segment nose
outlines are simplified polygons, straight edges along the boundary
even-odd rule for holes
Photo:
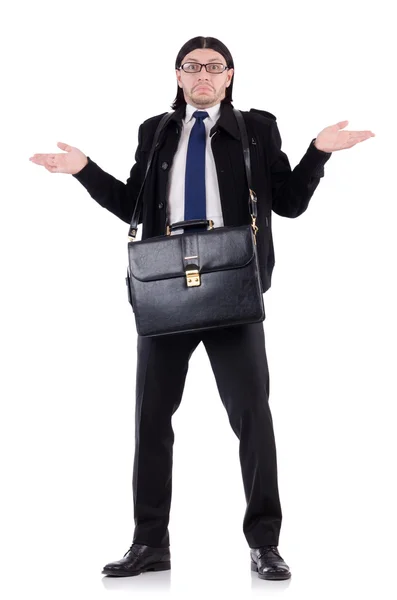
[[[202,81],[203,79],[207,81],[209,81],[210,77],[210,75],[206,70],[204,66],[202,66],[201,70],[198,74],[198,81]]]
[[[202,85],[207,85],[210,87],[211,87],[210,78],[207,76],[202,76],[200,75],[197,81],[196,87],[197,87],[201,84]]]

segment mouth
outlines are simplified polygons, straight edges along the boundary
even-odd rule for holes
[[[200,85],[202,86],[197,86],[195,89],[195,91],[201,89],[206,89],[211,90],[211,88],[210,87],[205,85]]]

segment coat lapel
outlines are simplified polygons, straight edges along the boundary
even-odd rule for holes
[[[225,226],[235,226],[247,222],[249,216],[248,209],[248,188],[245,182],[243,153],[237,120],[234,114],[232,104],[221,104],[219,118],[210,131],[211,145],[216,166],[223,217]],[[186,113],[186,104],[176,108],[159,140],[159,149],[157,154],[156,169],[159,178],[158,197],[159,203],[165,204],[169,169],[172,163],[178,144],[182,127],[182,122]],[[169,166],[165,170],[161,169],[161,164]]]
[[[240,141],[240,134],[236,118],[233,111],[233,106],[228,103],[221,103],[220,111],[220,115],[217,121],[210,131],[210,137],[212,137],[217,130],[222,129],[235,139]]]
[[[233,111],[233,105],[221,102],[220,111],[220,115],[217,121],[210,131],[210,137],[212,137],[219,128],[224,130],[230,135],[237,140],[240,140],[240,134],[236,118]],[[176,122],[181,125],[186,113],[186,104],[183,104],[174,111],[174,113],[169,121]]]

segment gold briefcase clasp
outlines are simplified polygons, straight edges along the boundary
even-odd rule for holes
[[[184,273],[186,274],[187,287],[193,287],[200,286],[201,284],[200,275],[199,270],[196,269],[192,270],[188,270]]]

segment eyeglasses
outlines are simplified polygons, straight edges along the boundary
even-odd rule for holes
[[[207,72],[217,74],[224,72],[225,70],[230,68],[220,63],[213,63],[203,64],[197,63],[187,62],[179,67],[179,71],[181,69],[188,73],[194,73],[201,72],[203,65]]]

